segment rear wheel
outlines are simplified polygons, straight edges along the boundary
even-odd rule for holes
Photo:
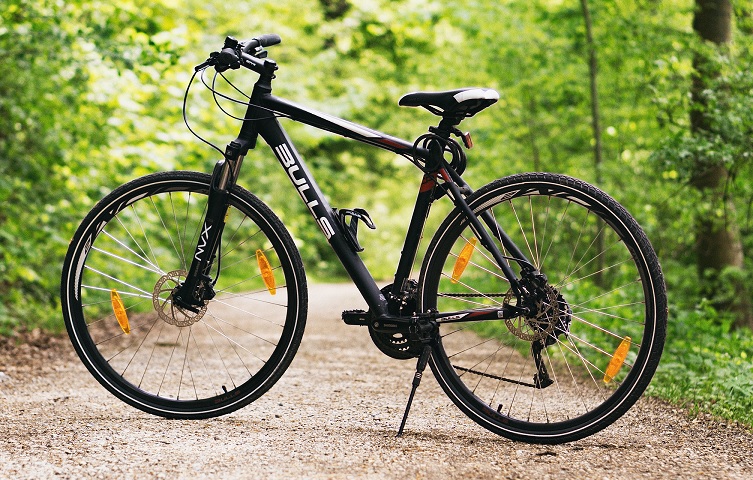
[[[442,388],[458,407],[483,427],[511,439],[539,443],[560,443],[583,438],[611,424],[633,405],[647,387],[659,362],[665,337],[667,309],[665,287],[657,258],[643,231],[625,209],[603,192],[583,182],[565,176],[548,174],[522,174],[494,181],[469,197],[468,202],[478,217],[485,213],[491,234],[500,225],[548,281],[542,284],[528,283],[527,305],[533,313],[526,317],[463,323],[440,323],[440,338],[430,364]],[[457,209],[450,214],[431,241],[423,266],[419,288],[420,311],[435,309],[441,312],[482,309],[516,303],[506,279],[488,251],[478,241]],[[498,245],[505,256],[511,254]]]
[[[167,172],[143,177],[120,187],[99,202],[81,224],[72,241],[64,264],[61,291],[63,311],[68,333],[80,358],[98,381],[120,399],[141,410],[168,418],[205,418],[229,413],[258,398],[280,378],[298,349],[304,329],[307,310],[306,281],[299,253],[282,223],[260,200],[237,186],[232,191],[221,244],[211,277],[216,277],[218,265],[221,270],[214,289],[217,295],[196,312],[179,309],[171,300],[172,290],[184,280],[200,235],[207,204],[210,176],[192,172]]]

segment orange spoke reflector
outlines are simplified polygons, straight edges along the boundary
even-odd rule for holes
[[[125,307],[118,293],[115,289],[111,289],[111,301],[113,310],[116,318],[121,328],[125,334],[130,334],[130,326]]]
[[[477,242],[476,238],[472,237],[466,243],[456,261],[453,270],[452,277],[452,283],[458,283],[459,278],[461,277],[466,268],[475,249]]]
[[[621,341],[607,367],[603,380],[606,383],[610,383],[619,372],[625,361],[631,344],[631,337],[627,336]]]
[[[268,290],[271,295],[276,295],[276,287],[274,275],[271,267],[269,262],[264,254],[261,250],[256,250],[256,256],[257,260],[260,271],[265,284]]]

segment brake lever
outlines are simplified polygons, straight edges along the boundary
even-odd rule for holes
[[[240,60],[240,56],[237,45],[234,47],[224,47],[215,57],[216,61],[215,68],[218,72],[223,72],[229,69],[239,69],[241,65]]]
[[[217,65],[217,58],[219,54],[219,52],[211,52],[209,58],[205,61],[199,65],[198,65],[194,68],[195,72],[197,72],[204,69],[208,67]]]

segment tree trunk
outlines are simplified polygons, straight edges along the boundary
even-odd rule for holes
[[[702,293],[710,298],[719,298],[721,274],[728,268],[744,269],[744,259],[742,243],[734,217],[734,206],[726,199],[725,190],[730,175],[724,165],[709,165],[699,161],[691,181],[692,185],[701,192],[704,200],[712,205],[711,212],[718,210],[725,212],[720,218],[705,216],[696,219],[696,242],[697,266],[704,289]],[[730,0],[696,0],[696,8],[692,26],[701,39],[722,47],[732,41],[732,6]],[[710,130],[711,126],[706,111],[706,104],[703,93],[717,74],[712,61],[698,51],[694,57],[693,65],[695,71],[691,88],[692,105],[690,114],[691,130],[694,134],[701,134]],[[717,301],[715,307],[735,313],[735,326],[753,326],[753,305],[743,282],[736,281],[731,286],[734,290],[733,297]]]
[[[596,173],[596,184],[601,183],[602,155],[602,135],[600,121],[600,113],[597,78],[598,80],[598,61],[593,36],[592,22],[587,0],[581,0],[581,7],[584,19],[588,49],[588,57],[591,109],[592,123],[592,128],[594,143],[594,162]]]
[[[584,20],[588,50],[588,57],[592,130],[594,145],[593,150],[595,174],[595,182],[597,186],[601,187],[602,181],[602,166],[603,160],[601,123],[598,90],[598,62],[595,43],[594,44],[592,21],[587,0],[581,0],[581,7]],[[603,285],[603,277],[602,273],[605,268],[605,256],[600,254],[597,260],[597,271],[594,277],[595,284]],[[596,243],[595,247],[598,252],[605,252],[605,238],[600,234],[596,239]]]

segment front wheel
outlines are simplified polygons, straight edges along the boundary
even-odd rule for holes
[[[468,197],[468,203],[493,236],[499,238],[502,228],[547,280],[544,284],[528,283],[526,305],[532,313],[518,318],[458,323],[440,323],[440,338],[429,363],[441,387],[464,413],[487,429],[511,439],[534,443],[561,443],[583,438],[610,425],[634,404],[646,388],[657,367],[663,347],[667,318],[666,292],[658,260],[644,232],[626,210],[605,193],[581,181],[555,174],[521,174],[494,181]],[[419,290],[421,312],[435,309],[440,312],[496,308],[517,302],[508,282],[490,253],[478,243],[464,216],[455,209],[442,224],[430,244],[422,268]],[[506,258],[512,255],[497,242]],[[520,266],[511,259],[511,265],[517,272]]]
[[[232,189],[221,243],[212,273],[216,296],[195,311],[184,310],[172,302],[172,292],[185,278],[202,232],[211,176],[193,172],[170,172],[145,176],[120,187],[101,200],[84,220],[72,239],[63,269],[61,289],[63,313],[68,333],[77,353],[94,377],[108,390],[127,403],[146,412],[170,418],[207,418],[229,413],[258,398],[273,385],[289,365],[301,341],[307,314],[306,281],[299,253],[282,223],[260,200],[238,186]]]

